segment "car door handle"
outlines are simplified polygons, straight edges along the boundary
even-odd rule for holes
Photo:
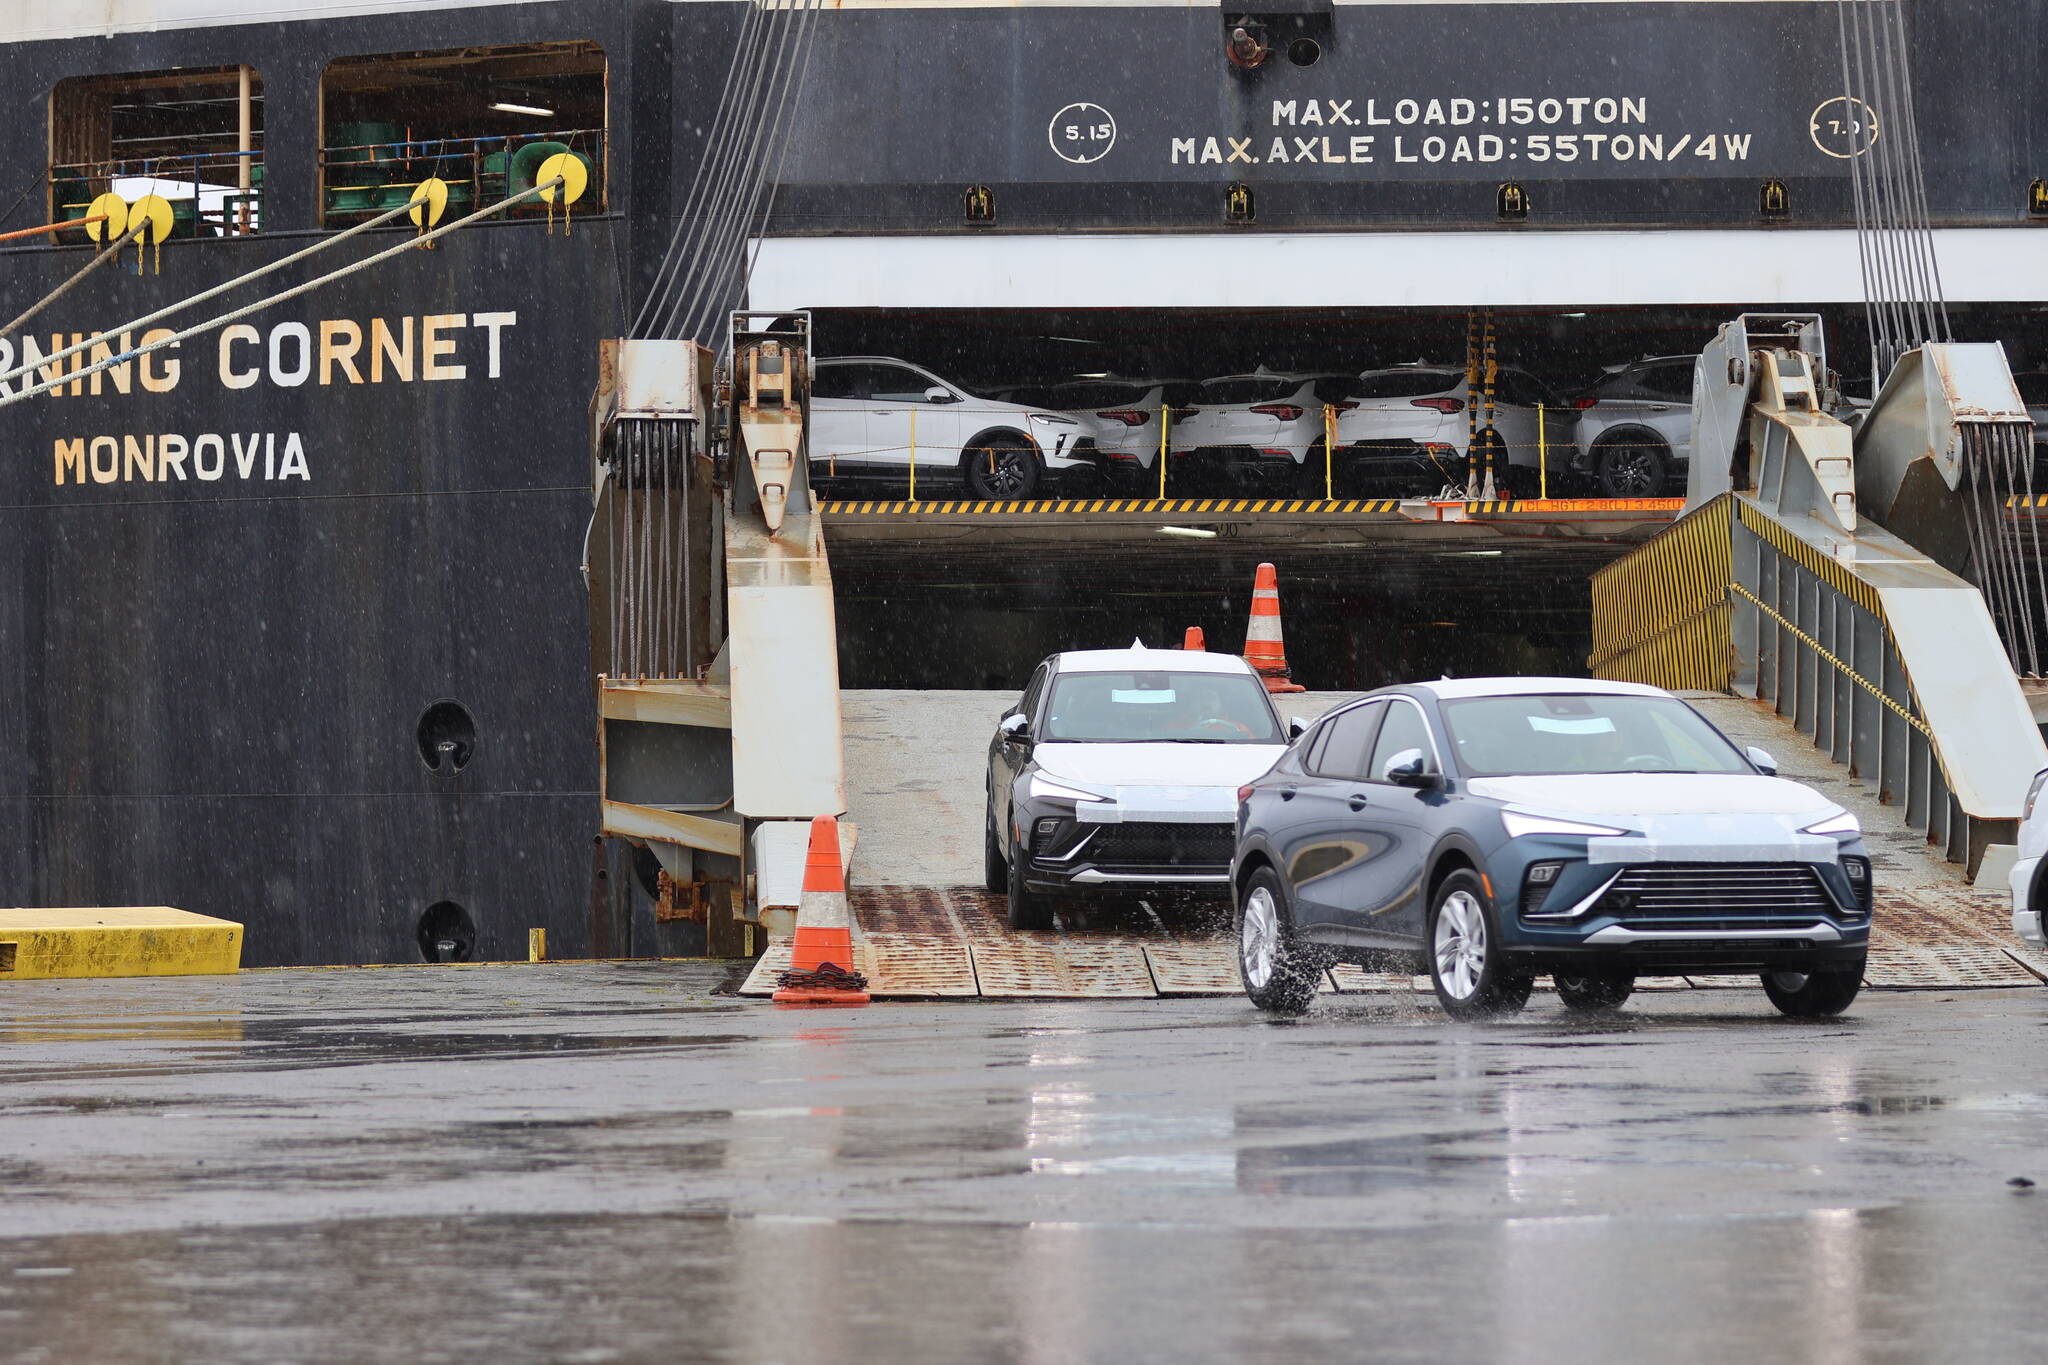
[[[1347,798],[1347,803],[1352,811],[1356,812],[1368,804],[1368,796],[1364,793],[1354,792]]]

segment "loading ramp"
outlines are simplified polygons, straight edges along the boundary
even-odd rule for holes
[[[1242,993],[1223,899],[1061,905],[1052,933],[1008,930],[1003,898],[980,887],[986,752],[996,721],[1016,696],[1007,690],[849,690],[842,695],[850,817],[863,831],[851,882],[856,962],[875,998],[1144,998]],[[1815,786],[1862,817],[1879,877],[1868,985],[1878,987],[2034,986],[2048,979],[2048,956],[2012,943],[2002,897],[1979,890],[1869,785],[1832,763],[1766,704],[1723,693],[1689,692],[1687,698],[1740,744],[1757,744],[1779,757],[1785,775]],[[1429,993],[1427,979],[1342,965],[1332,970],[1323,990],[1336,995]],[[788,963],[788,939],[776,938],[756,964],[740,993],[765,998]],[[1279,700],[1282,714],[1313,718],[1357,694],[1314,692]],[[1750,979],[1664,977],[1639,982],[1641,990],[1751,987]]]

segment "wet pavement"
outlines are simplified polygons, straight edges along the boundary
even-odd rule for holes
[[[1780,1020],[1755,988],[1653,993],[1613,1021],[1572,1021],[1544,994],[1513,1023],[1455,1026],[1411,995],[1329,997],[1302,1021],[1269,1021],[1236,999],[877,1005],[860,1012],[784,1011],[715,994],[729,973],[714,963],[648,963],[272,972],[217,979],[17,983],[0,990],[0,1360],[53,1362],[362,1360],[1103,1361],[2001,1361],[2039,1358],[2037,1291],[2048,1195],[2007,1181],[2048,1178],[2048,1000],[2038,991],[1868,992],[1848,1016],[1815,1025]]]

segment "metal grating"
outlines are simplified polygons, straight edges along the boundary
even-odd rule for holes
[[[864,935],[856,944],[857,959],[865,953],[872,966],[868,970],[870,995],[897,998],[968,998],[981,994],[968,944],[950,934],[885,933]]]
[[[1865,969],[1865,984],[1874,988],[1980,988],[2038,986],[2041,980],[2004,948],[1989,944],[1950,944],[1931,946],[1873,945]]]
[[[1040,933],[1011,933],[1002,941],[974,939],[968,944],[982,996],[992,998],[1150,998],[1158,994],[1142,945],[1133,941],[1109,939],[1071,940]]]
[[[1385,993],[1426,992],[1433,990],[1428,976],[1412,976],[1408,974],[1370,971],[1352,964],[1340,963],[1330,969],[1329,975],[1337,991],[1344,994],[1365,993]]]
[[[1163,996],[1194,995],[1237,995],[1243,992],[1234,942],[1223,938],[1146,941],[1142,949],[1151,969],[1157,993]]]

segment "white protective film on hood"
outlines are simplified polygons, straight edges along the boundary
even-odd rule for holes
[[[1589,838],[1588,861],[1595,865],[1652,862],[1790,862],[1833,863],[1841,854],[1835,837],[1806,834],[1803,830],[1842,809],[1812,789],[1792,780],[1748,774],[1637,774],[1619,773],[1470,779],[1466,790],[1534,814],[1554,815],[1636,831],[1627,835]]]
[[[1237,788],[1265,773],[1285,750],[1282,745],[1176,743],[1090,744],[1046,742],[1035,747],[1032,760],[1047,779],[1110,798],[1103,802],[1078,803],[1075,817],[1085,823],[1230,821],[1235,818]]]

